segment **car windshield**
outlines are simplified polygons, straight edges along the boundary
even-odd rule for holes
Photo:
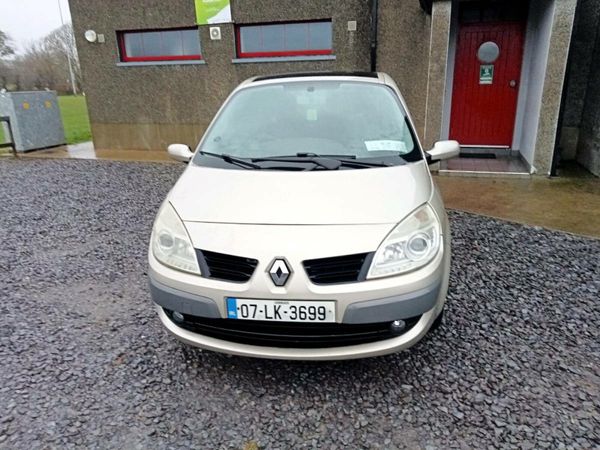
[[[379,165],[395,165],[420,160],[422,156],[400,101],[391,89],[381,84],[351,81],[327,80],[323,81],[308,80],[276,83],[242,89],[231,98],[219,114],[204,139],[194,162],[202,165],[211,164],[209,156],[226,155],[235,158],[253,161],[262,158],[287,157],[284,164],[291,165],[294,157],[311,158],[341,158],[357,160],[355,164],[344,164],[345,168],[360,168],[359,159],[364,161],[363,167],[367,167],[367,162]]]

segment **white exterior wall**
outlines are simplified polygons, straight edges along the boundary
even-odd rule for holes
[[[523,64],[521,74],[515,129],[513,140],[513,148],[518,150],[530,166],[532,173],[536,171],[533,165],[537,134],[542,104],[542,97],[546,72],[555,4],[555,0],[531,0],[527,25]]]
[[[459,27],[458,16],[458,0],[452,0],[452,10],[450,30],[447,68],[446,75],[446,87],[442,117],[442,126],[441,139],[448,139],[449,137],[451,110],[455,64],[455,59],[457,47],[457,43]]]

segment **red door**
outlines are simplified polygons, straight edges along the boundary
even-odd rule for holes
[[[506,146],[510,147],[512,143],[524,41],[524,24],[515,22],[483,23],[461,25],[458,38],[453,87],[450,132],[450,138],[458,141],[461,145]]]

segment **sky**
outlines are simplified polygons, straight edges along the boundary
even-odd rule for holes
[[[61,21],[58,3],[60,2],[65,23],[70,21],[70,16],[68,0],[0,0],[0,29],[8,34],[12,40],[15,48],[18,52],[22,52],[29,42],[31,42],[45,35],[51,31],[61,26]]]

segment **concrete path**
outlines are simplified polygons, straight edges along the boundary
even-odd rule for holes
[[[169,158],[166,149],[163,151],[137,150],[129,150],[95,149],[93,143],[90,141],[77,144],[62,146],[20,154],[21,157],[31,158],[90,159],[110,160],[123,161],[139,161],[162,162],[176,162]]]
[[[526,179],[456,177],[435,176],[435,180],[442,191],[446,207],[504,219],[511,221],[600,238],[600,179],[578,168],[570,168],[562,173],[560,177],[552,178],[537,176]]]

